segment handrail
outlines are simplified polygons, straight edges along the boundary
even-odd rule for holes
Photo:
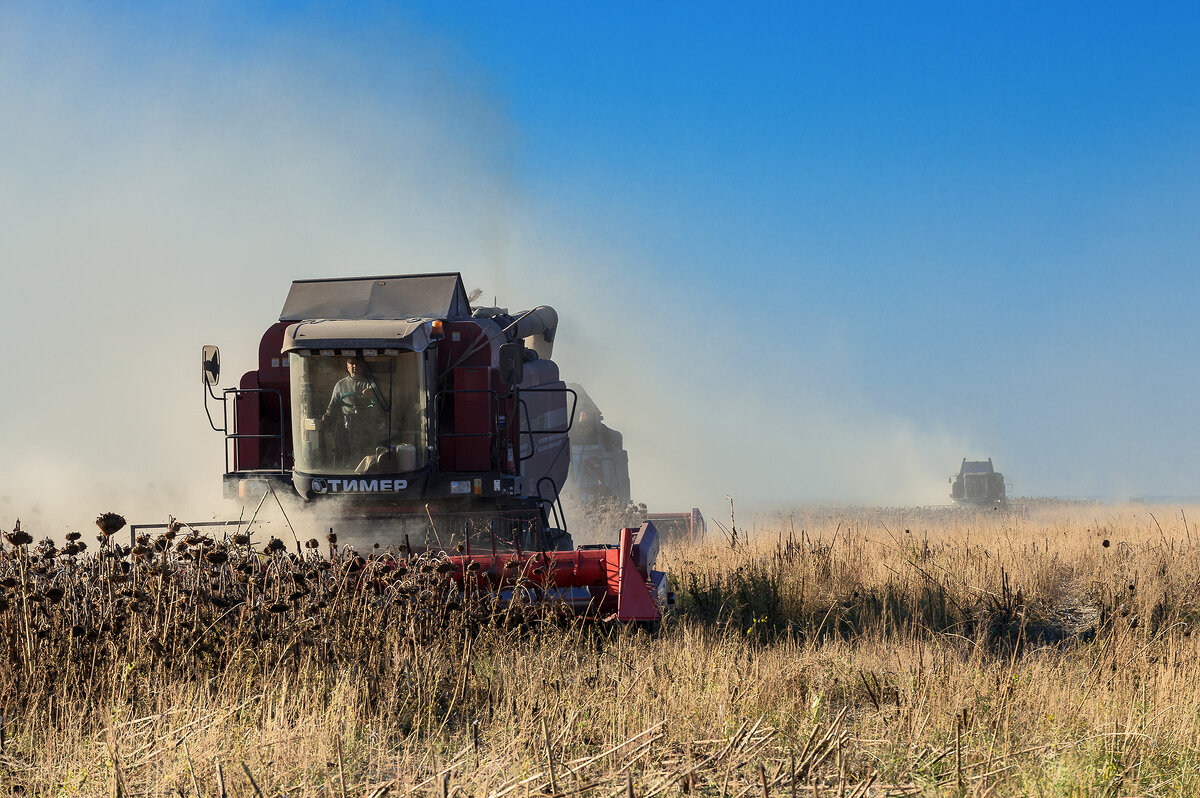
[[[489,404],[489,414],[495,417],[495,405],[499,397],[498,393],[493,389],[441,389],[434,394],[435,416],[440,417],[441,408],[440,402],[444,394],[455,394],[484,393],[489,394],[492,401]],[[487,432],[461,433],[455,432],[453,433],[438,431],[438,437],[490,437],[496,434],[494,424],[490,424]]]
[[[544,476],[536,482],[537,502],[542,505],[544,514],[544,505],[549,504],[557,528],[567,532],[566,516],[561,504],[561,492],[556,482],[549,476]],[[553,491],[553,498],[547,499],[542,494],[542,482],[549,482]]]
[[[578,401],[578,394],[573,389],[567,388],[556,388],[537,387],[533,388],[523,388],[518,391],[522,393],[557,393],[561,392],[570,393],[573,398],[571,406],[571,410],[568,414],[568,423],[566,427],[562,429],[546,429],[522,431],[520,434],[565,434],[569,432],[573,425],[576,410]],[[518,396],[517,401],[522,404],[525,401]]]
[[[489,440],[489,461],[494,462],[495,458],[493,448],[490,443],[497,435],[497,427],[496,420],[499,395],[493,388],[476,388],[474,389],[439,389],[433,396],[434,417],[438,422],[437,438],[458,438],[483,437]],[[488,430],[481,432],[443,432],[441,428],[441,421],[443,410],[442,402],[444,397],[451,394],[489,394],[488,419]],[[440,463],[441,454],[439,445],[437,455]]]
[[[247,522],[241,519],[236,520],[214,521],[186,522],[174,521],[180,527],[212,527],[219,526],[228,527],[232,525],[235,531],[239,530],[242,524]],[[154,523],[152,524],[133,524],[129,525],[131,546],[136,544],[136,535],[139,530],[152,529],[167,529],[171,527],[172,523]]]
[[[518,450],[518,458],[521,463],[537,455],[537,448],[535,434],[542,435],[567,434],[573,426],[578,400],[577,392],[569,388],[538,388],[524,388],[515,393],[518,406],[524,413],[527,428],[531,428],[532,424],[527,403],[518,394],[527,392],[542,393],[556,393],[561,392],[570,393],[573,397],[566,427],[562,429],[543,429],[537,430],[529,429],[519,430],[518,435],[528,435],[531,450],[529,455],[521,457]]]
[[[217,430],[225,434],[225,474],[241,473],[240,455],[236,442],[243,439],[276,440],[279,445],[279,468],[255,469],[263,472],[287,474],[284,458],[286,429],[284,422],[283,394],[279,389],[263,388],[235,388],[223,389],[221,400],[223,407],[222,419],[223,427]],[[234,429],[237,430],[237,400],[243,394],[273,394],[278,402],[279,414],[279,433],[253,433],[229,432],[229,400],[232,394],[234,409]],[[236,444],[232,447],[233,453],[233,469],[230,468],[230,441]]]

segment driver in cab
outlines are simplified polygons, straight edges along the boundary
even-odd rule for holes
[[[322,418],[322,424],[331,426],[341,431],[351,456],[358,457],[365,451],[374,452],[373,439],[378,431],[381,414],[381,398],[377,382],[368,374],[366,363],[359,357],[352,357],[346,361],[347,375],[335,384],[328,406]]]

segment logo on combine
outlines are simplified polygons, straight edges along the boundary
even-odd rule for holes
[[[314,478],[311,482],[311,490],[316,494],[337,493],[362,493],[395,492],[407,489],[407,480],[401,479],[334,479]]]

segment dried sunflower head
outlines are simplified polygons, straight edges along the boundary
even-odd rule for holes
[[[106,512],[97,517],[95,523],[105,537],[110,536],[121,530],[127,523],[125,518],[118,514],[110,512]]]
[[[33,542],[33,537],[29,534],[21,530],[18,522],[17,527],[12,532],[4,534],[6,539],[15,546],[19,546],[26,545]]]

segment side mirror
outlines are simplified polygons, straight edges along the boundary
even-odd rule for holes
[[[524,346],[520,343],[507,343],[500,346],[498,356],[498,366],[501,382],[510,385],[517,385],[523,382],[524,352]]]
[[[202,351],[202,371],[204,383],[210,386],[215,386],[218,382],[220,374],[220,359],[218,347],[213,345],[204,345]]]

